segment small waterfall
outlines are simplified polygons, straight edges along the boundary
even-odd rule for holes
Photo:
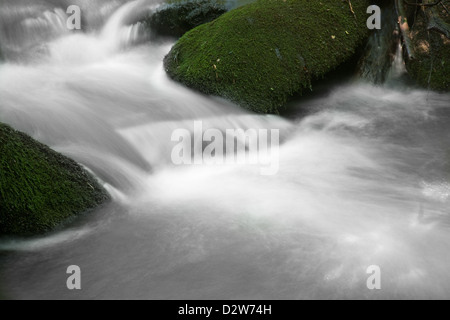
[[[0,0],[0,42],[9,60],[0,63],[0,120],[79,162],[100,179],[112,196],[112,202],[69,223],[61,230],[33,239],[0,239],[0,292],[10,298],[73,299],[74,293],[65,287],[65,271],[69,264],[81,265],[86,282],[78,297],[85,299],[303,299],[450,298],[449,252],[450,198],[449,95],[405,86],[403,60],[395,42],[395,23],[373,36],[362,68],[369,81],[331,84],[327,91],[292,101],[287,117],[253,114],[219,98],[202,95],[170,80],[165,73],[162,60],[173,44],[172,40],[141,42],[140,18],[154,9],[157,1],[139,1],[73,0],[88,7],[88,29],[71,33],[61,29],[63,13],[56,4],[67,5],[71,0]],[[171,160],[171,135],[177,128],[192,132],[193,121],[203,121],[204,128],[227,129],[280,129],[279,172],[272,176],[261,175],[255,165],[176,165]],[[366,289],[369,265],[379,265],[382,271],[382,289],[376,292]],[[29,46],[43,49],[37,57]],[[372,85],[387,78],[386,86]],[[35,44],[33,38],[45,40]]]
[[[47,56],[60,57],[60,61],[73,61],[78,62],[101,59],[110,53],[144,42],[149,38],[148,31],[140,21],[142,17],[151,13],[158,5],[145,0],[135,0],[122,5],[117,1],[101,4],[100,10],[96,10],[91,4],[85,3],[82,9],[83,26],[81,31],[72,31],[67,28],[67,22],[68,16],[63,8],[57,7],[51,8],[51,4],[26,7],[15,6],[11,4],[5,5],[0,12],[0,50],[6,59],[17,60],[41,60]],[[102,20],[107,13],[111,15],[98,33],[91,29],[96,23],[93,19]]]
[[[157,8],[157,5],[148,5],[146,0],[136,0],[128,3],[119,8],[110,18],[106,23],[100,34],[101,39],[107,47],[114,51],[125,46],[131,45],[143,40],[146,36],[146,31],[143,25],[139,20],[149,14]]]
[[[37,15],[27,10],[19,9],[14,10],[13,8],[7,7],[6,10],[1,12],[0,21],[0,46],[1,50],[8,59],[33,59],[45,51],[44,47],[47,42],[62,36],[67,35],[69,31],[66,26],[67,16],[64,10],[60,8],[48,9]]]
[[[387,76],[387,80],[393,79],[397,79],[402,76],[406,74],[406,70],[405,63],[403,56],[403,51],[402,46],[400,42],[398,42],[396,54],[391,67],[389,71]]]
[[[363,79],[371,83],[378,84],[384,83],[387,79],[388,74],[396,55],[398,43],[400,42],[398,27],[396,21],[397,21],[393,3],[384,6],[382,10],[382,26],[381,30],[374,30],[370,36],[362,57],[359,62],[358,71],[358,76]]]
[[[21,24],[24,28],[23,32],[28,34],[42,33],[41,29],[45,32],[49,32],[53,34],[60,35],[67,32],[66,22],[67,18],[66,13],[62,9],[56,8],[52,11],[45,11],[41,17],[33,18],[28,18],[23,20]]]

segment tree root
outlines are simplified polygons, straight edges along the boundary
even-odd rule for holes
[[[423,1],[417,1],[413,3],[407,0],[402,0],[395,2],[398,3],[398,8],[403,10],[402,3],[411,6],[421,7],[428,21],[428,30],[433,30],[439,32],[443,34],[450,39],[450,25],[441,18],[437,7],[440,5],[443,7],[448,14],[450,14],[449,10],[447,8],[444,4],[444,0],[437,0],[432,3],[427,3]]]
[[[356,21],[357,19],[357,17],[352,5],[351,0],[347,0],[348,4],[349,4],[350,10],[352,13]]]
[[[414,59],[414,51],[413,46],[411,40],[410,32],[410,28],[408,23],[407,18],[404,7],[404,0],[395,0],[395,5],[397,13],[398,18],[398,22],[402,36],[403,42],[403,44],[406,50],[407,57],[410,61]]]
[[[438,0],[434,3],[412,3],[406,0],[404,0],[404,3],[411,6],[429,7],[431,7],[436,6],[440,4],[441,4],[443,0]]]
[[[442,6],[449,15],[450,13],[450,12],[444,4],[445,3],[441,3]]]
[[[434,7],[427,11],[426,14],[428,22],[428,30],[434,30],[439,32],[443,34],[449,39],[450,39],[450,25],[447,23],[440,17],[438,9]]]

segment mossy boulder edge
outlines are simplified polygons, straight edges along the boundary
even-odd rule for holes
[[[363,45],[369,33],[366,22],[368,16],[366,12],[369,2],[364,0],[352,2],[352,10],[347,1],[335,0],[310,1],[305,0],[260,0],[254,3],[232,10],[212,22],[200,26],[186,33],[174,46],[164,61],[166,71],[171,78],[204,93],[225,97],[253,111],[264,113],[277,113],[285,104],[291,95],[299,93],[306,88],[311,89],[312,81],[322,77],[353,57],[358,48]]]
[[[162,5],[156,12],[143,21],[154,34],[165,36],[180,37],[188,31],[198,26],[212,21],[228,11],[226,7],[220,2],[212,0],[190,0],[188,1],[184,1]]]
[[[96,180],[79,165],[75,162],[61,155],[23,133],[19,132],[4,124],[0,124],[0,235],[33,235],[49,231],[57,226],[66,219],[72,216],[98,206],[110,198],[109,196]]]

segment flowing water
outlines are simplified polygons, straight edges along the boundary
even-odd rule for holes
[[[203,96],[171,81],[163,70],[162,60],[174,40],[151,40],[136,20],[153,10],[158,3],[149,1],[60,1],[2,0],[0,10],[0,48],[8,60],[0,64],[0,121],[7,123],[81,163],[98,177],[113,197],[111,202],[93,212],[83,215],[51,234],[31,239],[5,238],[0,239],[0,296],[19,299],[38,298],[252,299],[347,298],[450,298],[450,96],[413,88],[405,78],[399,57],[387,84],[380,87],[348,80],[330,85],[319,94],[291,103],[288,114],[283,117],[252,114],[221,99]],[[279,173],[264,177],[255,165],[204,166],[174,166],[171,160],[171,133],[178,128],[191,129],[197,119],[209,128],[254,128],[281,129]],[[64,28],[66,6],[75,3],[83,7],[83,32],[71,32]],[[66,287],[66,268],[76,264],[82,269],[82,291],[69,291]],[[368,290],[366,269],[373,264],[381,268],[381,290]]]

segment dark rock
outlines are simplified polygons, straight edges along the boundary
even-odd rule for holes
[[[450,91],[450,40],[447,36],[447,27],[450,22],[450,16],[443,8],[433,7],[421,9],[418,13],[411,31],[411,35],[415,58],[412,60],[406,60],[406,67],[409,74],[417,83],[426,88],[441,91]]]
[[[145,20],[146,25],[150,28],[153,33],[164,36],[180,37],[188,31],[202,24],[210,22],[224,14],[227,10],[225,6],[215,1],[205,0],[192,0],[178,3],[164,5],[153,14]]]

